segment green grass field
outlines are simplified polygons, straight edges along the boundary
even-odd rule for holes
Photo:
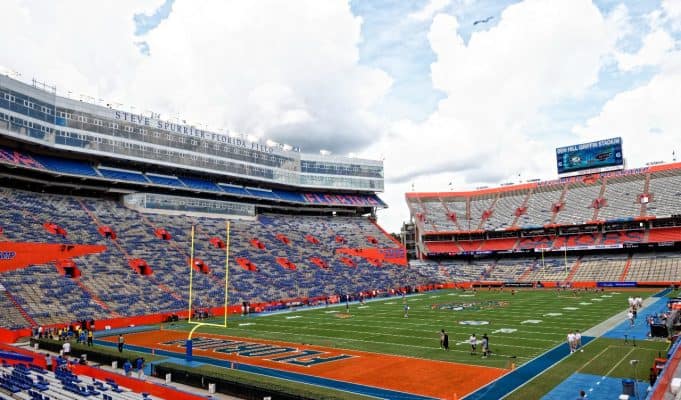
[[[513,296],[509,290],[502,292],[484,289],[475,292],[455,290],[425,293],[408,297],[409,317],[404,319],[403,298],[397,297],[368,302],[364,305],[351,304],[349,318],[339,318],[345,311],[345,306],[300,310],[263,317],[230,317],[228,328],[200,327],[197,332],[284,341],[456,362],[505,368],[509,367],[511,359],[518,366],[563,342],[570,329],[584,331],[626,309],[628,292],[624,290],[601,292],[579,292],[547,290],[520,290]],[[484,332],[489,335],[493,356],[484,360],[479,354],[471,356],[467,340],[473,332],[480,338]],[[449,332],[450,352],[440,350],[438,333],[442,328]],[[165,328],[189,330],[190,325],[179,323]],[[652,290],[635,292],[644,298],[652,294]],[[463,321],[475,321],[486,325],[463,325]]]

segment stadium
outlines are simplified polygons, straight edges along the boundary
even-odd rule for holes
[[[0,398],[30,399],[228,398],[325,399],[555,399],[572,397],[581,389],[589,391],[589,398],[667,398],[678,386],[679,286],[681,282],[681,162],[624,169],[622,140],[615,138],[556,149],[558,178],[469,191],[411,192],[404,194],[412,218],[399,240],[377,224],[376,212],[388,206],[377,194],[384,190],[383,161],[305,153],[296,147],[204,130],[185,123],[62,97],[50,89],[2,75],[0,79],[0,195],[4,204],[0,219]],[[578,342],[565,343],[569,332],[581,334]]]

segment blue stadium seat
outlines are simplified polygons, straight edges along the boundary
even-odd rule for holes
[[[33,157],[47,168],[55,172],[75,175],[98,176],[98,175],[93,166],[86,162],[80,161],[70,160],[48,156],[36,155]]]
[[[186,177],[179,178],[187,187],[196,189],[200,190],[221,192],[223,191],[214,183],[203,179]]]
[[[102,176],[109,178],[113,180],[118,180],[135,182],[144,183],[149,183],[149,180],[142,173],[134,171],[129,171],[116,169],[112,169],[107,167],[100,166],[98,169]]]

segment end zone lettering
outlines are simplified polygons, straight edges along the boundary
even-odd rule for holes
[[[351,355],[342,354],[334,356],[322,351],[306,349],[299,349],[268,344],[241,341],[225,340],[201,337],[197,337],[192,340],[192,347],[196,350],[203,350],[226,354],[234,354],[245,357],[256,357],[267,358],[270,356],[278,356],[269,360],[300,366],[311,366],[356,357]],[[163,345],[171,346],[186,347],[185,340],[175,340],[161,343]],[[324,358],[323,355],[329,355]]]

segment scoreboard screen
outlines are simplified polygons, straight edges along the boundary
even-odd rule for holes
[[[622,141],[619,137],[571,146],[556,148],[557,166],[558,174],[564,176],[570,176],[593,173],[610,171],[624,168],[624,160],[622,150]]]

